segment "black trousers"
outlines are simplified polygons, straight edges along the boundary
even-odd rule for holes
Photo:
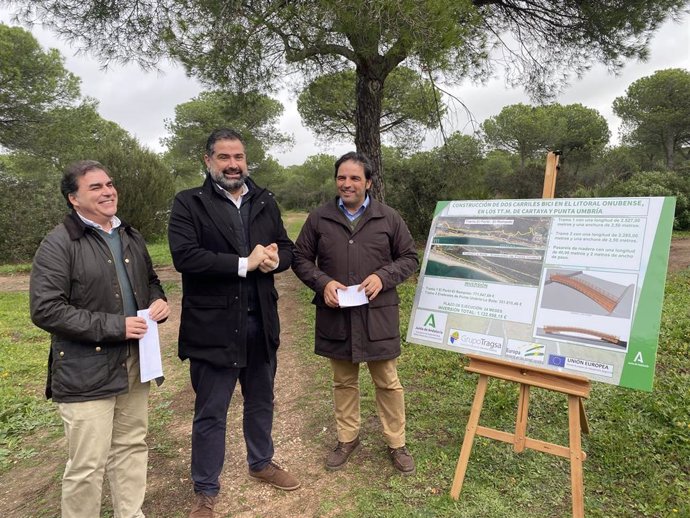
[[[224,464],[227,414],[229,405],[238,379],[244,400],[243,419],[243,429],[249,469],[259,471],[272,460],[274,452],[272,436],[274,385],[277,364],[276,353],[272,348],[267,358],[260,318],[250,314],[248,321],[247,342],[247,366],[243,368],[219,368],[201,360],[190,360],[190,373],[192,385],[196,395],[192,435],[191,473],[195,491],[215,496],[220,490],[219,478]]]

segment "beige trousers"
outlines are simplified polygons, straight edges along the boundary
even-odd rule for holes
[[[397,358],[392,360],[372,361],[366,363],[376,389],[375,397],[378,414],[383,428],[384,440],[390,448],[397,448],[405,445],[405,415],[404,392],[397,374]],[[358,436],[361,424],[360,413],[359,368],[360,364],[347,361],[330,359],[333,372],[333,386],[335,413],[338,441],[345,442],[351,442]]]
[[[148,449],[145,441],[148,423],[148,403],[149,383],[140,383],[138,351],[133,346],[127,361],[129,377],[129,393],[115,397],[75,403],[59,403],[58,408],[61,415],[68,444],[68,458],[62,480],[62,518],[96,518],[100,516],[103,475],[107,472],[111,490],[115,518],[144,518],[141,508],[144,500],[147,473]]]

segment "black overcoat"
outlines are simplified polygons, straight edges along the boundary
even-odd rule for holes
[[[249,226],[250,251],[258,244],[265,245],[277,243],[279,250],[279,267],[271,273],[262,273],[257,269],[244,278],[237,275],[241,246],[231,228],[226,206],[229,202],[217,191],[218,187],[208,178],[201,187],[179,192],[174,200],[169,223],[169,243],[175,268],[182,274],[183,294],[178,356],[183,360],[190,358],[203,360],[220,367],[246,367],[246,340],[248,297],[248,283],[252,277],[256,283],[266,348],[278,348],[280,329],[277,308],[278,294],[274,286],[274,274],[290,268],[293,256],[293,245],[284,228],[279,209],[272,193],[248,179],[248,185],[252,193]]]

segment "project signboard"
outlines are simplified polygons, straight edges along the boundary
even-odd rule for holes
[[[418,282],[407,337],[407,341],[462,353],[472,353],[583,376],[596,381],[648,391],[652,390],[660,321],[675,203],[675,198],[627,198],[439,201],[431,227]]]

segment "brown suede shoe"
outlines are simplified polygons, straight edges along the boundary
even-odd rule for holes
[[[300,487],[300,483],[295,476],[286,471],[272,460],[268,465],[265,466],[262,470],[256,471],[249,470],[249,475],[252,479],[268,483],[274,487],[282,490],[289,491],[294,490]]]
[[[388,448],[388,451],[395,469],[404,475],[413,475],[415,472],[415,463],[413,458],[405,446],[398,448]]]
[[[195,493],[195,501],[188,518],[213,518],[214,514],[214,508],[217,497],[200,493]]]
[[[356,439],[350,442],[338,442],[334,450],[330,452],[326,460],[326,469],[332,471],[340,470],[344,467],[350,456],[361,448],[361,443],[358,436]]]

